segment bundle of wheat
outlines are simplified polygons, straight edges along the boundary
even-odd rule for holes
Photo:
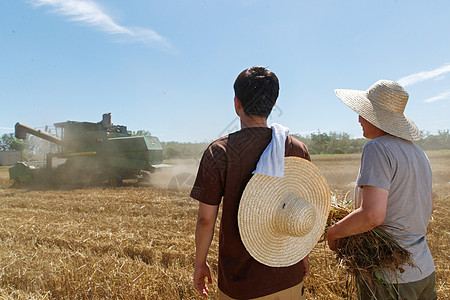
[[[328,216],[327,223],[327,228],[333,225],[348,215],[352,210],[352,205],[349,203],[338,203],[335,196],[332,196],[332,202],[330,211]]]
[[[366,284],[369,288],[373,288],[375,283],[384,284],[386,280],[386,273],[404,272],[402,266],[407,265],[414,266],[410,252],[405,249],[382,227],[378,226],[370,231],[338,240],[336,243],[338,259],[341,259],[348,272],[357,280]]]
[[[405,271],[401,268],[406,265],[414,266],[410,252],[401,246],[386,229],[390,231],[400,230],[402,229],[383,226],[378,226],[367,232],[357,235],[347,237],[336,241],[337,256],[346,270],[356,281],[364,284],[371,289],[377,284],[386,284],[386,275]],[[328,222],[328,226],[332,225],[345,217],[352,209],[348,206],[334,203],[330,212]]]

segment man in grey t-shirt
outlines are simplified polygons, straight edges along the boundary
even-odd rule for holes
[[[361,166],[357,184],[361,198],[355,211],[327,230],[327,237],[330,248],[335,251],[335,241],[341,238],[366,232],[379,225],[386,225],[402,229],[391,232],[398,242],[412,253],[413,262],[417,267],[402,266],[402,272],[398,271],[394,274],[387,274],[392,286],[376,286],[375,291],[368,291],[366,287],[361,286],[359,299],[389,299],[392,293],[398,294],[401,299],[436,299],[435,276],[435,268],[425,235],[432,211],[433,202],[432,193],[431,171],[428,159],[423,151],[411,141],[420,139],[420,131],[414,123],[403,114],[408,98],[408,94],[401,85],[393,81],[381,80],[371,86],[367,91],[345,90],[336,90],[336,95],[347,105],[358,113],[364,136],[370,140],[364,147],[361,160]]]

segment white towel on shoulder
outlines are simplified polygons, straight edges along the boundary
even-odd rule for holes
[[[262,154],[257,164],[256,170],[251,174],[259,174],[266,175],[274,177],[284,177],[284,169],[285,147],[285,142],[289,132],[289,128],[288,128],[276,123],[271,124],[272,132],[272,139]]]

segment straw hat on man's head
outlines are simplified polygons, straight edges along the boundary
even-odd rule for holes
[[[348,106],[369,122],[378,128],[392,135],[411,141],[420,140],[421,134],[417,126],[403,113],[409,97],[407,91],[399,84],[393,81],[387,80],[379,80],[365,91],[340,89],[335,90],[336,95]]]
[[[293,265],[303,259],[314,247],[323,234],[331,203],[331,194],[326,180],[312,163],[304,159],[296,157],[285,157],[285,164],[284,177],[274,177],[258,174],[254,174],[245,189],[241,198],[238,214],[238,222],[241,239],[245,247],[252,257],[261,263],[273,267],[284,267]]]

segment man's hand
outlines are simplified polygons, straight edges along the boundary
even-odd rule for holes
[[[327,236],[327,241],[330,249],[334,251],[336,251],[336,239],[333,234],[334,226],[334,225],[329,228],[328,228],[326,236]]]
[[[205,282],[205,278],[208,278],[208,283],[211,284],[212,280],[210,268],[206,261],[208,252],[214,233],[214,228],[218,210],[218,205],[209,205],[200,202],[199,207],[195,237],[196,251],[195,263],[194,280],[194,287],[199,293],[205,297],[208,297],[208,289]]]
[[[205,278],[207,278],[209,284],[212,284],[212,278],[209,265],[206,262],[205,264],[197,267],[198,266],[195,267],[194,276],[194,285],[196,289],[202,296],[207,297],[208,295],[209,290],[207,286],[206,285]]]
[[[305,271],[303,276],[302,281],[308,276],[310,272],[310,268],[309,257],[307,256],[302,260],[303,266]]]
[[[327,238],[330,249],[334,251],[336,250],[336,240],[350,236],[355,235],[369,231],[379,225],[384,221],[386,213],[389,191],[373,186],[362,186],[362,202],[360,207],[329,228],[327,232]]]

